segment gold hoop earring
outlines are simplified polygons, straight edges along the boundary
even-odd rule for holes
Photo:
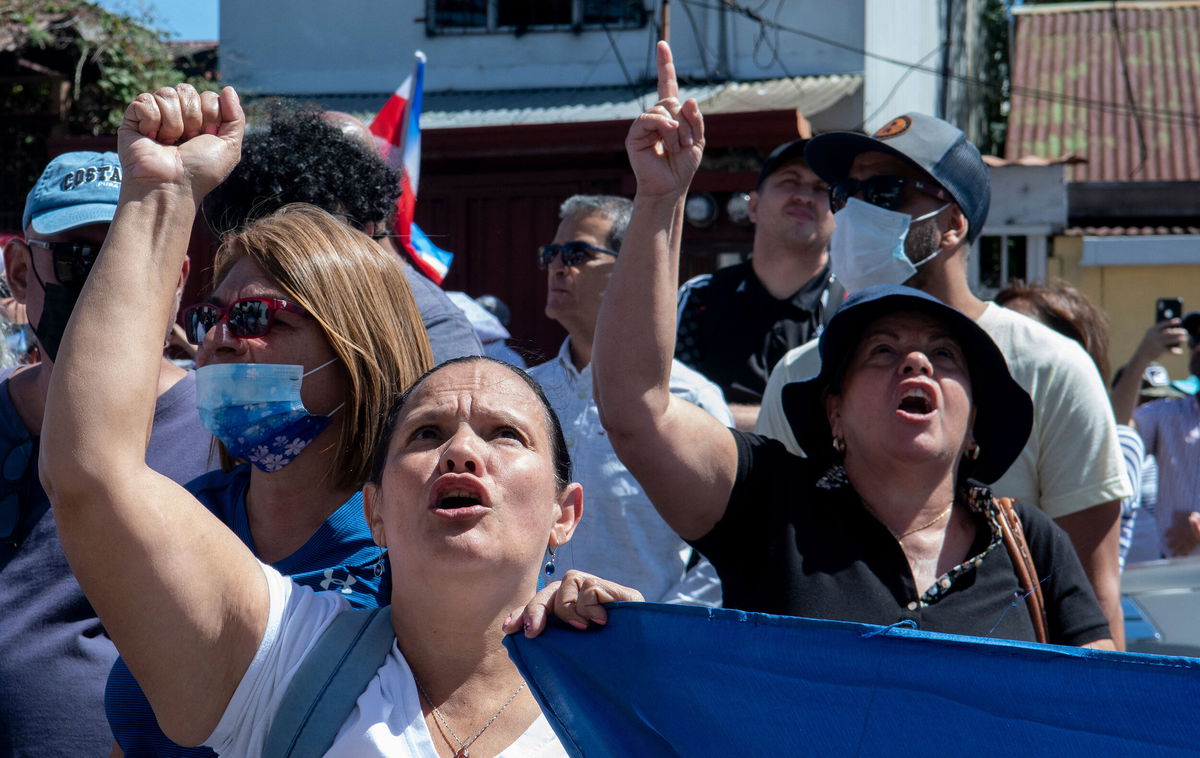
[[[831,443],[834,451],[840,455],[844,455],[846,451],[846,445],[844,439],[834,436]]]
[[[981,452],[981,447],[978,443],[974,443],[965,451],[964,456],[968,461],[977,461]]]

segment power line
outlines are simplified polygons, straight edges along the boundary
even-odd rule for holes
[[[754,63],[761,68],[766,69],[773,63],[777,64],[799,96],[803,97],[807,94],[801,84],[797,81],[798,77],[792,74],[788,69],[778,49],[778,39],[773,44],[763,28],[755,42]],[[714,10],[714,6],[706,6],[691,0],[679,0],[683,5],[690,18],[691,16],[691,5]],[[764,64],[758,63],[757,58],[758,50],[764,46],[771,52],[772,57]],[[707,49],[697,33],[696,38],[697,44],[700,48],[702,57],[707,55]],[[777,18],[783,7],[784,0],[776,0],[777,4],[775,14]],[[707,66],[704,67],[710,82],[714,81],[713,77],[709,76]],[[764,0],[760,7],[765,7],[772,0]]]
[[[1127,97],[1131,108],[1139,145],[1140,155],[1140,162],[1130,175],[1131,179],[1140,172],[1148,160],[1148,150],[1141,118],[1138,110],[1137,103],[1128,67],[1127,54],[1125,47],[1118,13],[1117,0],[1112,0],[1110,15],[1115,37]]]
[[[887,105],[890,100],[896,93],[904,82],[913,71],[917,70],[915,67],[922,64],[936,54],[947,48],[946,44],[942,44],[937,46],[923,57],[915,64],[907,68],[897,79],[895,83],[887,95],[873,112],[862,120],[856,129],[862,131],[867,123],[871,122]]]
[[[629,88],[631,92],[640,102],[643,94],[642,90],[638,87],[631,75],[627,67],[610,29],[607,24],[603,24],[602,27],[606,34],[611,48],[615,56]]]
[[[1044,101],[1077,106],[1103,112],[1139,117],[1174,125],[1189,126],[1200,126],[1200,113],[1157,108],[1144,109],[1116,102],[1082,97],[1024,86],[1011,86],[1010,96],[1021,96]],[[719,0],[720,5],[711,5],[691,0],[683,0],[711,10],[733,11],[750,19],[756,23],[867,57],[908,69],[925,72],[937,76],[944,76],[940,69],[871,52],[852,45],[766,19],[757,12],[732,0]],[[951,73],[946,78],[972,86],[989,87],[995,86],[994,82],[960,74]]]
[[[692,11],[690,3],[685,0],[681,0],[684,11],[688,18],[693,34],[695,41],[700,53],[702,66],[705,72],[706,79],[711,81],[714,77],[708,61],[708,51],[702,38],[698,24]]]

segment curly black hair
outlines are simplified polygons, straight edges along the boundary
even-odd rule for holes
[[[218,236],[290,203],[308,203],[340,216],[360,230],[373,221],[378,226],[390,220],[400,190],[397,176],[380,157],[323,119],[321,110],[313,105],[296,106],[283,101],[266,104],[267,121],[263,125],[248,132],[244,141],[241,160],[227,179],[206,199],[205,212],[210,227]]]

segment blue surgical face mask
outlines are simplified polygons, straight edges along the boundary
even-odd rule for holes
[[[889,210],[852,197],[835,216],[836,226],[830,243],[830,257],[832,272],[848,291],[854,292],[876,284],[902,284],[916,274],[918,266],[909,259],[905,251],[905,240],[912,224],[932,218],[947,208],[949,204],[916,218],[902,212]],[[938,251],[919,262],[923,265],[937,256]]]
[[[197,406],[201,420],[206,429],[222,442],[232,456],[247,460],[266,473],[277,471],[295,459],[331,422],[330,415],[311,414],[304,407],[300,393],[302,378],[337,361],[333,359],[305,373],[302,365],[238,363],[210,364],[196,370]]]

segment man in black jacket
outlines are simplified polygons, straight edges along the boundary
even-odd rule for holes
[[[800,139],[778,146],[763,163],[755,191],[750,194],[749,215],[756,226],[751,257],[745,262],[688,280],[680,290],[676,358],[708,377],[722,389],[739,429],[753,430],[769,371],[787,351],[814,338],[845,296],[845,290],[831,276],[827,250],[834,226],[826,184],[806,165],[803,152],[808,140]]]

